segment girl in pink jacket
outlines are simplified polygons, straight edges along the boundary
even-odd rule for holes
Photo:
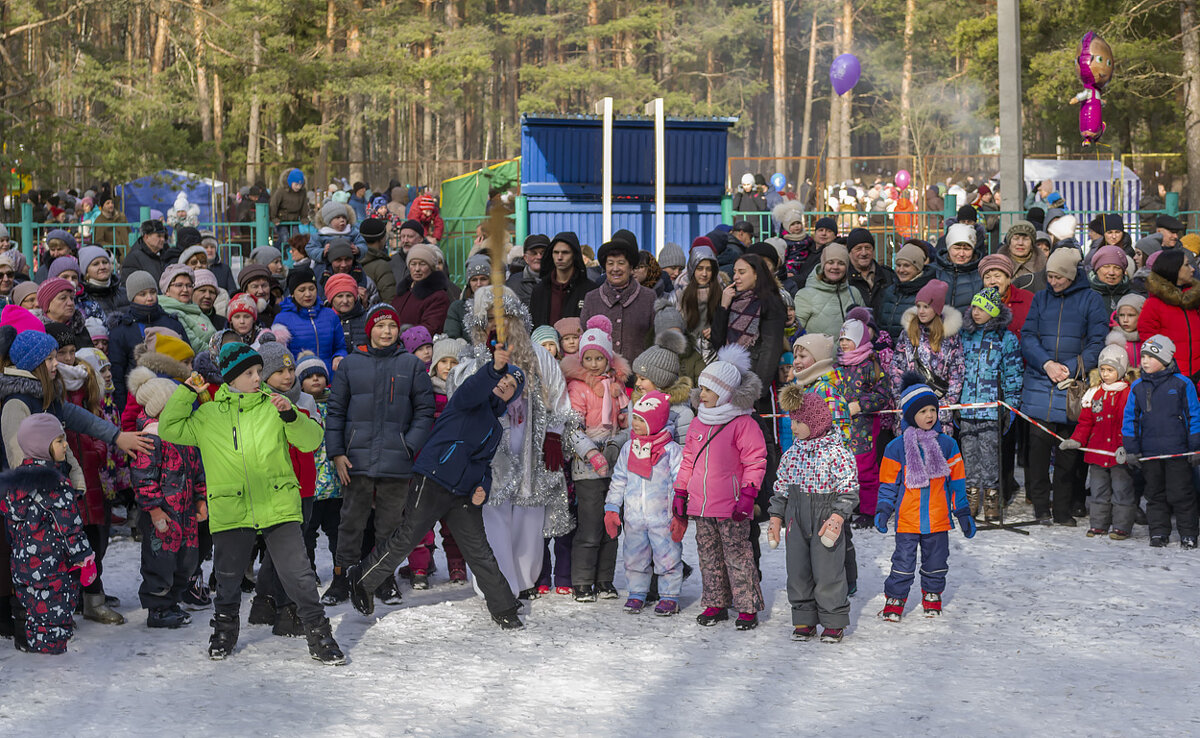
[[[706,627],[728,619],[728,607],[738,609],[737,630],[750,630],[757,626],[757,613],[764,605],[748,534],[756,500],[766,471],[766,442],[752,411],[761,391],[761,381],[750,369],[750,354],[742,347],[733,344],[718,351],[717,360],[704,369],[698,380],[699,412],[689,427],[680,470],[675,481],[672,528],[673,539],[682,541],[689,517],[696,520],[696,538],[703,583],[702,612],[696,620]]]

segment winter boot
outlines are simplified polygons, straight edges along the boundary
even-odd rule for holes
[[[121,602],[120,598],[110,594],[104,593],[105,600],[105,604],[110,608],[114,609],[120,607]]]
[[[932,592],[923,591],[923,597],[922,604],[925,617],[939,617],[942,613],[942,601],[941,594]]]
[[[629,597],[624,605],[624,611],[628,614],[640,614],[645,606],[645,600],[634,597]]]
[[[538,587],[531,587],[518,593],[517,597],[521,600],[534,600],[540,598],[539,589]]]
[[[496,615],[492,615],[492,619],[504,630],[515,630],[524,628],[524,624],[518,616],[515,610],[508,613]]]
[[[239,631],[239,622],[237,614],[221,613],[215,613],[210,623],[214,629],[210,639],[208,653],[211,660],[223,660],[233,652],[237,642]]]
[[[414,570],[411,582],[412,590],[426,590],[430,589],[429,576],[427,571],[423,570]],[[385,599],[385,604],[394,604],[392,603],[387,603]]]
[[[201,574],[194,574],[189,581],[188,587],[182,594],[181,598],[182,604],[193,610],[204,609],[212,605],[212,601],[210,592]]]
[[[347,660],[333,636],[328,618],[322,617],[317,623],[305,629],[310,655],[313,659],[328,665],[344,665]]]
[[[677,601],[672,598],[661,598],[654,609],[655,615],[659,616],[668,617],[679,613],[679,607]]]
[[[746,631],[756,629],[758,622],[757,613],[751,613],[741,612],[737,618],[735,624],[736,629],[740,631]]]
[[[574,598],[576,602],[597,602],[597,593],[594,585],[581,585],[574,587]]]
[[[1182,536],[1180,539],[1180,543],[1181,549],[1189,550],[1190,549],[1197,549],[1197,538],[1193,536]]]
[[[12,601],[15,598],[8,596],[0,597],[0,637],[11,639],[14,635],[14,627]]]
[[[181,611],[177,611],[169,607],[167,608],[154,608],[150,609],[147,619],[146,624],[148,628],[162,628],[175,629],[180,628],[188,624],[191,620]]]
[[[720,622],[727,621],[729,618],[727,608],[709,607],[703,610],[697,617],[698,624],[702,626],[713,626]]]
[[[346,576],[341,567],[335,567],[333,571],[333,577],[329,587],[321,598],[321,604],[325,606],[334,606],[342,603],[349,599],[349,593]]]
[[[101,593],[91,594],[84,592],[82,596],[83,602],[83,618],[104,624],[117,625],[125,624],[125,618],[118,612],[110,608],[105,602],[105,594]]]
[[[1167,537],[1163,536],[1151,536],[1149,542],[1150,547],[1154,547],[1158,548],[1167,547],[1169,542]]]
[[[548,585],[538,585],[536,588],[536,594],[538,599],[544,596],[547,596],[553,592],[552,588]]]
[[[1130,532],[1121,530],[1114,527],[1109,533],[1110,539],[1119,541],[1122,540],[1127,540],[1130,536]]]
[[[14,629],[13,632],[13,640],[14,646],[17,650],[28,653],[33,652],[28,643],[26,629],[27,611],[20,604],[16,596],[13,595],[11,609]]]
[[[985,522],[994,522],[999,521],[1001,510],[1001,501],[1000,490],[993,488],[985,489],[984,496],[984,501],[983,505]]]
[[[880,612],[880,616],[884,621],[891,622],[900,622],[903,616],[906,600],[901,598],[887,597],[884,609]]]
[[[1086,536],[1090,538],[1098,536],[1102,536],[1108,533],[1107,529],[1095,527],[1087,529]]]
[[[396,584],[395,577],[390,575],[377,587],[374,594],[386,605],[398,605],[402,603],[402,598]],[[414,574],[414,589],[416,579]]]
[[[619,599],[619,593],[612,582],[601,582],[596,585],[595,589],[600,599]]]
[[[977,517],[980,509],[980,487],[966,487],[966,494],[972,517]]]
[[[277,610],[276,618],[272,629],[272,633],[277,636],[286,637],[299,637],[305,634],[305,630],[298,616],[295,604],[289,604]]]
[[[844,628],[824,628],[821,634],[820,640],[824,643],[840,643],[844,636]]]
[[[354,608],[362,614],[368,616],[374,613],[374,594],[362,586],[361,581],[362,572],[360,565],[353,565],[346,570],[344,577],[348,588],[348,596],[352,603]]]
[[[794,627],[792,635],[792,640],[797,641],[807,641],[817,635],[817,626],[813,625],[799,625]]]
[[[249,625],[274,625],[278,615],[277,607],[272,597],[264,595],[256,595],[252,601],[248,619]]]
[[[465,584],[467,581],[467,573],[465,565],[457,564],[449,567],[449,579],[451,583],[460,584]]]

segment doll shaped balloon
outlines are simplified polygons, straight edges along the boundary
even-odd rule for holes
[[[1082,39],[1079,53],[1077,60],[1079,75],[1085,89],[1071,100],[1071,104],[1079,104],[1079,130],[1083,140],[1083,146],[1088,147],[1102,136],[1106,128],[1102,118],[1102,104],[1100,93],[1113,76],[1114,62],[1111,46],[1093,31],[1089,31]]]

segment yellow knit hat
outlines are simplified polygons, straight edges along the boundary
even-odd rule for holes
[[[1200,255],[1200,235],[1194,233],[1190,233],[1181,237],[1180,243],[1194,255]]]
[[[193,360],[195,353],[189,344],[181,339],[167,333],[158,333],[152,337],[149,347],[154,352],[165,355],[180,362],[189,363]]]

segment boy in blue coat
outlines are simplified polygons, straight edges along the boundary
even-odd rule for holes
[[[1200,524],[1195,491],[1189,465],[1200,465],[1200,455],[1141,462],[1140,457],[1200,451],[1200,404],[1195,387],[1189,379],[1178,372],[1174,360],[1175,346],[1167,336],[1155,335],[1142,343],[1140,364],[1142,375],[1131,387],[1124,411],[1122,435],[1128,465],[1135,469],[1141,467],[1145,478],[1146,508],[1150,531],[1150,547],[1167,547],[1171,529],[1171,517],[1174,513],[1179,532],[1181,549],[1196,549]]]
[[[440,519],[448,526],[475,578],[494,621],[506,630],[524,627],[517,615],[519,605],[498,565],[485,534],[482,511],[492,484],[491,462],[504,431],[498,419],[507,411],[508,405],[521,394],[525,381],[522,370],[509,362],[509,351],[501,345],[494,348],[492,364],[485,364],[456,390],[433,427],[413,467],[414,477],[409,506],[402,523],[368,558],[347,570],[352,604],[366,616],[374,611],[374,592]]]

